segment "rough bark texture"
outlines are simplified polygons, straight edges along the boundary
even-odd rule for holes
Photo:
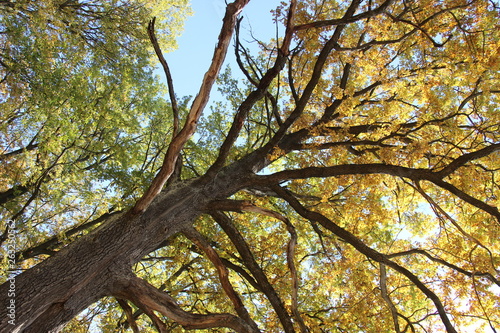
[[[84,225],[102,225],[53,254],[61,246],[56,237],[17,254],[32,258],[41,253],[53,256],[15,278],[16,326],[8,322],[8,298],[0,308],[0,332],[58,332],[69,320],[104,296],[114,296],[125,312],[130,326],[138,331],[129,301],[147,316],[160,333],[169,331],[159,313],[187,329],[229,328],[237,332],[259,332],[260,321],[254,321],[229,277],[230,267],[266,298],[284,332],[311,332],[339,317],[323,319],[316,315],[336,308],[328,302],[328,309],[310,307],[300,292],[299,237],[317,236],[324,250],[310,255],[321,264],[331,258],[323,243],[323,234],[329,234],[343,261],[343,254],[337,240],[354,249],[360,260],[379,263],[366,286],[379,276],[380,299],[388,308],[388,317],[396,331],[406,331],[437,314],[447,332],[457,332],[454,312],[449,310],[451,301],[436,291],[437,287],[427,279],[427,265],[433,262],[470,278],[474,287],[479,276],[499,285],[492,253],[469,229],[483,230],[487,224],[461,226],[420,184],[427,183],[433,192],[466,203],[465,218],[472,216],[467,210],[471,208],[491,216],[490,226],[498,227],[500,216],[492,189],[490,197],[473,194],[473,183],[465,178],[483,173],[494,179],[499,169],[493,160],[500,150],[495,127],[485,130],[470,120],[480,113],[481,103],[471,109],[467,125],[455,127],[462,137],[485,137],[484,142],[461,140],[457,143],[433,128],[443,125],[443,133],[460,122],[467,103],[482,94],[477,85],[467,98],[457,89],[457,103],[450,103],[448,115],[426,115],[435,105],[423,103],[420,93],[410,94],[399,102],[407,114],[400,124],[390,124],[401,117],[378,116],[378,108],[362,110],[358,115],[342,115],[343,109],[354,111],[370,104],[393,108],[392,86],[399,83],[408,88],[412,87],[410,76],[389,76],[386,83],[358,64],[345,62],[338,52],[366,52],[378,45],[387,46],[405,41],[409,46],[392,49],[405,60],[414,57],[411,47],[419,41],[405,40],[420,32],[437,47],[441,47],[426,33],[425,26],[440,15],[468,5],[459,5],[439,10],[414,23],[405,19],[412,6],[405,2],[391,6],[396,1],[386,0],[375,8],[360,0],[349,1],[344,12],[334,13],[332,19],[294,25],[297,1],[291,0],[285,26],[285,35],[277,45],[266,68],[251,75],[240,59],[241,45],[236,37],[238,64],[254,89],[241,101],[213,163],[204,171],[193,169],[194,173],[204,175],[180,182],[176,176],[182,166],[181,153],[195,131],[225,57],[239,12],[250,0],[236,0],[228,5],[212,61],[182,128],[175,110],[173,137],[165,154],[161,169],[143,195],[128,212],[108,214]],[[393,185],[386,185],[382,177],[371,177],[381,182],[373,187],[381,193],[368,200],[390,201],[381,191],[392,191],[400,223],[399,193],[400,185],[412,188],[435,209],[441,233],[449,235],[442,218],[447,218],[469,244],[470,264],[452,252],[442,251],[463,261],[465,266],[440,256],[433,246],[439,243],[432,237],[432,249],[409,248],[404,242],[397,253],[386,252],[385,239],[379,242],[377,233],[364,237],[378,228],[379,223],[392,224],[393,220],[383,214],[381,221],[373,221],[368,233],[357,229],[357,222],[336,220],[344,208],[334,206],[338,195],[346,191],[346,206],[359,208],[361,201],[347,201],[347,196],[364,197],[364,187],[349,193],[349,183],[343,181],[308,193],[308,188],[317,186],[316,180],[305,186],[295,180],[338,178],[355,174],[359,178],[380,175],[403,180]],[[186,312],[162,285],[159,289],[134,274],[132,267],[151,252],[164,246],[169,237],[182,231],[210,260],[217,270],[219,281],[236,314],[209,312],[213,307]],[[272,261],[265,256],[256,256],[245,230],[261,233],[273,229],[252,221],[252,229],[240,229],[227,211],[258,213],[286,225],[286,262],[289,276],[288,295],[261,263]],[[211,215],[234,248],[219,257],[219,249],[193,227],[194,220],[203,213]],[[365,41],[369,19],[382,14],[411,28],[394,26],[405,33],[386,39]],[[308,72],[293,73],[295,65],[292,61],[306,40],[300,33],[307,30],[321,42],[307,59]],[[271,94],[275,80],[288,65],[290,88],[293,103],[278,111],[278,99]],[[391,286],[391,275],[408,281],[421,292],[420,299],[406,303],[394,302],[390,293],[404,287],[398,283]],[[242,130],[249,137],[254,128],[258,129],[250,152],[233,154]],[[476,270],[472,256],[477,247],[491,255],[490,270]],[[169,81],[172,104],[176,104],[169,71],[155,38],[152,20],[148,32]],[[432,301],[434,308],[421,318],[402,314],[426,299]],[[297,152],[282,171],[257,173],[291,152]],[[388,205],[368,205],[356,218],[362,225],[366,216],[394,208]],[[273,110],[267,110],[267,123],[252,116],[262,98],[273,105]],[[229,197],[242,189],[256,197],[271,197],[263,207],[251,200]],[[322,98],[323,81],[332,81],[343,93]],[[411,74],[428,69],[431,75],[443,67],[425,63],[403,70]],[[305,233],[288,217],[289,213],[301,216],[313,228]],[[348,28],[366,21],[366,30],[360,26],[358,45],[343,36],[357,30]],[[0,193],[0,203],[25,190],[21,187]],[[413,261],[405,261],[408,255],[423,256],[426,261],[412,267]],[[10,293],[8,282],[0,286],[0,298]],[[312,30],[328,27],[330,33],[313,34]],[[390,69],[397,57],[381,65]],[[427,222],[427,218],[417,218],[416,227]],[[187,270],[195,258],[173,275]],[[302,39],[291,52],[295,36]],[[500,188],[494,180],[483,186]],[[66,236],[74,235],[80,227],[67,231]],[[338,269],[341,274],[351,269],[340,265]],[[346,152],[328,149],[343,146]],[[429,152],[421,151],[422,145],[429,145]],[[402,318],[408,323],[404,329],[400,327]],[[374,157],[360,158],[369,151]],[[483,308],[484,316],[493,327],[487,313]],[[295,86],[293,78],[304,80]],[[323,270],[317,270],[318,276],[326,276]],[[410,215],[405,223],[414,223]],[[306,197],[316,201],[312,206]],[[277,254],[270,246],[268,253]],[[412,144],[421,139],[421,146]],[[484,262],[478,254],[477,263]],[[312,290],[308,284],[302,290]],[[356,76],[367,79],[359,82]],[[357,311],[349,306],[346,311]]]
[[[134,215],[126,213],[110,218],[94,231],[71,244],[49,259],[16,277],[16,325],[14,329],[7,321],[1,321],[0,332],[57,332],[73,317],[99,299],[112,293],[115,283],[122,280],[125,275],[129,274],[131,266],[155,248],[171,235],[190,225],[201,212],[207,203],[217,197],[224,198],[238,190],[238,180],[241,176],[229,170],[220,174],[209,182],[197,180],[176,183],[160,194],[142,215]],[[0,286],[0,294],[7,295],[10,284],[6,283]],[[0,310],[0,318],[7,318],[7,303]]]
[[[123,284],[124,276],[130,275],[132,265],[161,244],[170,236],[189,226],[202,211],[209,201],[218,198],[224,198],[238,190],[237,183],[241,173],[237,168],[230,172],[226,169],[207,177],[184,182],[171,183],[166,189],[162,189],[173,172],[182,149],[187,141],[194,133],[198,121],[209,99],[210,92],[224,60],[239,13],[249,0],[237,0],[227,6],[218,42],[210,65],[182,129],[176,133],[169,146],[161,169],[148,189],[129,212],[109,218],[98,228],[89,234],[72,243],[42,263],[15,278],[16,298],[16,309],[15,328],[5,320],[0,325],[0,331],[27,332],[57,332],[72,318],[103,296],[115,294],[134,295],[134,291],[116,287]],[[159,49],[154,34],[153,20],[148,31],[155,47]],[[0,286],[0,294],[6,296],[11,285],[7,282]],[[4,304],[0,310],[0,318],[8,318],[8,304]],[[234,325],[239,325],[237,316],[228,315],[229,321],[235,320]],[[160,60],[164,60],[162,54],[156,50]]]

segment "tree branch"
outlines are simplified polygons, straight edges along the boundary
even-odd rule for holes
[[[484,277],[486,278],[500,287],[500,280],[496,279],[493,275],[487,272],[476,272],[478,271],[471,272],[459,267],[444,260],[439,258],[435,257],[426,251],[421,249],[413,249],[405,251],[396,253],[389,254],[387,258],[394,258],[396,257],[417,254],[423,255],[432,261],[443,265],[449,268],[469,277]]]
[[[27,259],[33,258],[42,254],[52,255],[57,247],[64,243],[60,240],[60,236],[53,236],[39,244],[15,253],[16,259],[16,263]],[[64,232],[64,237],[68,238],[80,232],[88,229],[102,222],[115,215],[122,213],[122,211],[118,211],[112,212],[110,211],[91,221],[86,222],[80,225],[76,226],[71,229]]]
[[[429,180],[431,181],[439,179],[436,174],[430,170],[404,167],[395,165],[371,163],[373,164],[348,164],[325,167],[308,167],[300,169],[287,170],[268,175],[260,176],[254,176],[252,180],[254,185],[262,185],[277,184],[288,180],[309,178],[316,177],[324,178],[345,175],[357,175],[380,174],[385,174],[417,180]]]
[[[297,244],[298,238],[295,228],[288,219],[284,217],[283,221],[286,225],[288,231],[290,235],[290,239],[287,246],[287,264],[289,268],[291,274],[292,284],[292,297],[291,304],[292,312],[296,321],[298,322],[301,332],[305,333],[309,332],[309,328],[306,325],[300,313],[298,305],[299,276],[297,270],[295,263],[295,249]]]
[[[126,316],[127,320],[128,323],[134,333],[138,333],[140,332],[133,314],[132,308],[128,305],[127,301],[123,300],[124,299],[116,298],[117,301],[123,310]]]
[[[164,57],[155,34],[155,25],[156,17],[149,22],[147,30],[150,40],[153,45],[156,54],[164,70],[166,76],[168,88],[169,95],[172,106],[173,118],[173,138],[178,134],[179,122],[179,111],[177,102],[174,90],[173,80],[171,74],[168,64]]]
[[[339,19],[335,19],[318,21],[299,25],[294,27],[294,30],[297,31],[314,28],[317,28],[331,26],[345,25],[349,23],[352,23],[378,15],[384,12],[393,2],[393,0],[388,0],[383,2],[380,6],[372,10],[367,11],[350,17],[343,17]]]
[[[308,103],[320,79],[326,62],[331,52],[338,44],[341,34],[345,27],[345,24],[337,26],[332,36],[325,44],[317,56],[311,76],[302,94],[296,104],[295,108],[279,128],[271,140],[260,150],[259,154],[261,157],[265,156],[272,151],[285,135],[288,130],[302,114]],[[352,17],[362,0],[353,0],[342,18],[347,18]]]
[[[194,133],[196,129],[198,121],[201,116],[204,109],[208,102],[210,93],[224,60],[236,23],[238,15],[249,0],[238,0],[227,5],[222,27],[219,36],[218,43],[215,49],[210,66],[204,77],[199,91],[194,100],[183,127],[177,135],[172,140],[167,150],[160,170],[151,183],[150,187],[146,191],[131,210],[131,214],[139,214],[145,210],[159,193],[173,172],[179,155],[185,144]]]
[[[464,236],[468,239],[484,249],[488,252],[493,264],[493,255],[489,249],[484,245],[475,237],[470,234],[463,229],[455,219],[450,216],[439,204],[435,202],[433,198],[426,193],[421,187],[419,182],[416,182],[416,184],[414,187],[418,193],[420,193],[426,200],[435,212],[438,217],[442,215],[455,226],[456,229]],[[494,264],[491,265],[494,267]]]
[[[228,270],[217,253],[206,239],[194,228],[190,228],[183,231],[184,235],[194,243],[197,247],[201,249],[213,264],[217,270],[222,287],[225,292],[233,304],[233,306],[239,316],[256,332],[260,332],[260,331],[257,325],[250,316],[241,299],[234,289],[229,280],[229,274]]]
[[[279,220],[285,223],[287,229],[291,237],[287,246],[287,263],[291,274],[292,282],[292,312],[296,321],[298,322],[301,332],[305,333],[309,331],[302,318],[298,309],[298,298],[299,280],[294,260],[294,255],[298,237],[294,227],[291,223],[288,218],[277,212],[259,207],[248,201],[244,200],[219,200],[221,201],[216,201],[209,207],[211,208],[235,211],[239,212],[246,211],[253,212],[271,217]]]
[[[497,207],[491,206],[480,200],[475,198],[459,189],[453,185],[440,179],[436,179],[431,181],[436,185],[446,190],[455,195],[464,201],[488,213],[496,218],[500,225],[500,212]]]
[[[444,177],[448,176],[459,168],[463,166],[467,163],[480,158],[485,157],[495,152],[500,151],[500,143],[492,144],[486,147],[476,151],[469,153],[464,154],[455,159],[444,168],[438,172],[440,178],[444,178]]]
[[[242,258],[245,265],[250,271],[256,280],[260,287],[259,289],[264,293],[271,304],[279,319],[286,333],[294,333],[295,331],[292,321],[285,307],[283,302],[261,268],[255,260],[251,251],[246,241],[227,216],[220,212],[212,210],[211,215],[214,219],[221,227],[231,240],[238,252]]]
[[[320,213],[308,210],[296,199],[292,196],[284,189],[279,186],[274,186],[273,189],[300,215],[309,220],[318,222],[324,227],[354,247],[358,251],[371,259],[389,266],[403,275],[407,278],[429,298],[431,299],[435,306],[448,333],[457,333],[451,322],[441,301],[437,295],[432,291],[412,273],[407,269],[392,261],[385,255],[364,244],[359,238],[347,230],[339,226],[329,219]]]
[[[401,332],[398,320],[398,313],[396,308],[394,304],[390,298],[387,288],[387,277],[386,266],[382,263],[379,264],[380,268],[380,287],[383,300],[384,299],[388,306],[393,320],[395,330],[397,333],[401,333]]]
[[[160,313],[180,324],[186,329],[205,329],[219,327],[225,327],[230,328],[242,333],[254,333],[256,331],[240,318],[230,314],[207,314],[209,315],[196,314],[185,311],[175,302],[175,300],[166,293],[159,290],[147,282],[130,273],[130,275],[117,282],[111,294],[116,297],[129,300],[142,309],[145,313],[155,311]]]
[[[277,184],[284,181],[295,179],[302,179],[314,177],[331,177],[343,175],[355,175],[384,174],[411,179],[415,181],[427,180],[444,189],[454,194],[466,202],[492,215],[500,222],[500,212],[497,208],[471,196],[449,183],[442,180],[440,172],[435,172],[429,169],[410,168],[386,164],[349,164],[345,165],[339,165],[328,167],[309,167],[301,169],[287,170],[264,176],[253,176],[253,185]]]
[[[13,156],[21,154],[25,152],[33,150],[38,149],[39,145],[38,143],[33,143],[33,139],[29,144],[24,147],[11,151],[6,153],[0,154],[0,161],[4,160]]]
[[[5,191],[1,192],[0,193],[0,205],[4,204],[10,200],[26,193],[30,190],[30,186],[22,185],[14,185],[14,186]]]
[[[284,67],[289,52],[289,48],[293,34],[293,29],[290,28],[295,16],[296,4],[296,0],[292,0],[289,8],[286,34],[283,43],[277,56],[274,64],[264,75],[258,83],[258,84],[250,78],[249,74],[244,69],[243,72],[253,83],[256,87],[239,106],[227,136],[220,148],[218,156],[216,160],[207,172],[207,176],[211,176],[223,166],[232,147],[236,141],[250,110],[255,104],[259,100],[265,96],[269,87],[272,82]]]

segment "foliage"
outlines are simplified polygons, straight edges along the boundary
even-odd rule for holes
[[[240,332],[305,332],[496,332],[500,326],[500,244],[499,179],[500,143],[500,8],[496,2],[479,0],[365,1],[285,1],[275,12],[276,21],[286,27],[279,39],[261,44],[260,54],[254,55],[235,38],[240,78],[229,68],[218,77],[225,100],[214,103],[210,113],[199,119],[198,136],[181,145],[183,163],[180,180],[166,186],[165,193],[198,182],[214,187],[226,174],[237,175],[228,182],[239,190],[222,197],[216,192],[207,204],[192,203],[200,216],[133,265],[136,285],[100,301],[68,325],[68,332],[99,324],[103,331],[179,331],[204,325],[205,318],[213,318],[216,327],[205,325],[206,331],[229,332],[241,327]],[[98,216],[112,205],[129,207],[134,203],[125,199],[154,182],[155,160],[166,148],[155,146],[153,155],[143,143],[144,136],[157,145],[167,136],[170,114],[149,76],[127,78],[127,71],[115,80],[123,80],[124,88],[102,93],[102,101],[94,95],[99,90],[71,92],[49,74],[41,76],[57,88],[59,100],[27,96],[44,91],[20,90],[17,96],[7,74],[5,91],[22,105],[26,96],[40,104],[14,108],[5,119],[4,141],[30,158],[5,160],[5,186],[37,184],[38,191],[52,193],[25,211],[57,222],[52,216],[71,217],[67,203]],[[140,114],[123,107],[135,94],[149,94],[155,107],[139,106]],[[94,72],[82,65],[70,80],[107,80],[106,71]],[[17,191],[25,201],[4,204],[7,211],[17,212],[32,192],[22,193],[21,186]],[[61,101],[74,105],[87,96],[95,96],[86,108],[64,108]],[[90,204],[100,195],[110,196],[106,206]],[[76,124],[61,116],[65,111],[78,115]],[[47,220],[39,228],[49,236],[54,233]],[[194,106],[185,117],[186,125],[171,143],[189,126]],[[98,183],[113,189],[96,194]],[[230,326],[228,318],[238,318],[242,326]],[[46,142],[45,147],[30,148],[30,143]],[[20,135],[28,124],[39,126]],[[104,117],[101,123],[89,124],[88,120]],[[35,226],[22,226],[27,236]],[[143,161],[147,168],[137,169],[137,161]],[[109,126],[106,117],[122,125]],[[233,315],[219,320],[215,313]],[[162,163],[180,165],[175,158]],[[155,295],[152,287],[165,292]],[[101,103],[109,107],[91,107]],[[30,68],[20,65],[20,72]]]
[[[2,221],[15,220],[19,230],[19,248],[28,248],[51,236],[59,235],[64,238],[63,232],[69,228],[91,220],[110,210],[119,210],[127,206],[136,195],[140,194],[158,167],[157,158],[166,149],[165,136],[172,129],[164,125],[170,118],[170,105],[163,97],[165,90],[153,73],[154,60],[146,30],[147,22],[155,15],[163,15],[159,25],[163,30],[161,42],[166,50],[175,49],[175,37],[179,34],[183,19],[189,12],[186,1],[134,1],[2,1],[0,66],[2,111],[1,116],[1,161],[0,196],[3,206],[1,212]]]

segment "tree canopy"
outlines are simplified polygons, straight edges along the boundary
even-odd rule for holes
[[[188,11],[185,1],[53,1],[0,1],[4,11],[1,23],[1,164],[0,195],[5,283],[0,286],[2,329],[23,332],[57,331],[84,332],[97,327],[104,332],[182,332],[193,329],[217,332],[496,332],[500,327],[500,202],[500,4],[486,0],[286,0],[273,11],[278,33],[274,40],[260,42],[257,54],[240,37],[240,16],[249,0],[228,3],[212,61],[193,99],[178,99],[167,60],[177,29]],[[158,59],[166,75],[167,89],[152,74],[152,60]],[[210,103],[210,92],[217,81],[224,98]],[[239,68],[222,68],[226,55],[234,54]],[[14,302],[14,314],[6,307]]]
[[[173,50],[184,17],[188,12],[185,1],[134,1],[2,1],[1,68],[1,160],[0,201],[2,205],[2,220],[14,219],[19,227],[18,234],[28,246],[41,242],[46,237],[63,233],[69,226],[79,224],[110,209],[118,210],[130,203],[142,191],[148,178],[154,175],[156,159],[165,149],[164,137],[172,128],[161,123],[169,123],[168,103],[162,96],[165,90],[153,74],[153,65],[156,59],[152,56],[149,39],[145,27],[153,15],[161,15],[162,40],[165,50]]]

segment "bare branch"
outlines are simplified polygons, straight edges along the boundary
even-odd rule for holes
[[[380,263],[380,285],[382,297],[384,299],[388,306],[392,316],[395,330],[397,333],[401,333],[401,332],[398,320],[398,313],[396,308],[394,304],[390,298],[387,288],[387,277],[386,266],[382,263]]]
[[[284,220],[290,235],[290,239],[287,246],[287,264],[289,268],[291,274],[292,282],[292,303],[291,301],[292,312],[296,321],[298,322],[301,332],[305,333],[309,332],[309,328],[306,325],[300,313],[298,306],[299,277],[295,263],[295,250],[298,240],[298,236],[293,225],[291,223],[286,217]]]
[[[297,5],[297,0],[291,0],[287,18],[285,34],[282,45],[280,48],[280,53],[286,56],[288,56],[289,52],[289,49],[294,32],[294,26],[295,16]]]
[[[257,84],[255,81],[251,80],[256,87],[239,106],[229,131],[224,141],[219,150],[219,154],[216,160],[207,172],[207,176],[211,176],[222,167],[228,155],[231,148],[234,144],[252,107],[254,106],[256,102],[265,96],[269,87],[272,82],[284,67],[289,52],[288,50],[293,34],[293,29],[287,29],[283,44],[276,58],[274,65],[268,70]],[[294,18],[296,6],[296,1],[292,0],[289,10],[287,27],[290,26]],[[251,79],[248,73],[244,70],[245,75]]]
[[[201,116],[204,109],[208,102],[210,93],[224,60],[236,23],[238,15],[249,0],[238,0],[227,5],[222,27],[219,36],[218,43],[215,49],[211,64],[203,79],[199,92],[195,98],[192,105],[183,127],[177,135],[172,140],[166,152],[162,166],[159,172],[153,180],[149,188],[137,202],[130,212],[135,215],[143,212],[160,192],[167,181],[174,171],[177,160],[181,151],[188,140],[194,133],[196,129],[198,120]]]
[[[150,40],[153,45],[154,49],[159,60],[162,65],[167,81],[169,95],[172,106],[173,118],[173,138],[178,134],[179,124],[179,111],[177,102],[174,90],[173,80],[171,74],[168,64],[164,57],[155,34],[155,24],[156,18],[154,18],[149,22],[147,30]]]

